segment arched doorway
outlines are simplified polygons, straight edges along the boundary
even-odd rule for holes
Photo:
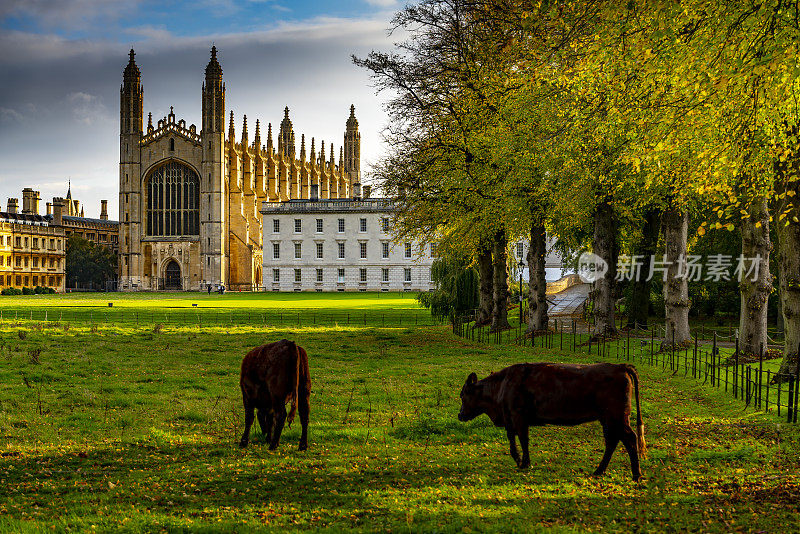
[[[256,289],[261,286],[262,282],[261,267],[256,267],[255,276],[255,283]]]
[[[164,288],[167,290],[182,290],[181,275],[181,270],[179,265],[175,260],[171,260],[167,265],[165,269],[164,280]]]

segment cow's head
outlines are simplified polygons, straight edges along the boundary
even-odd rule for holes
[[[458,415],[459,420],[465,422],[473,419],[486,412],[481,405],[481,388],[477,384],[478,379],[476,373],[472,372],[468,377],[461,391],[460,396],[462,403],[461,409]]]

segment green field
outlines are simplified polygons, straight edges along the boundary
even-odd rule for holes
[[[160,324],[189,326],[236,325],[281,326],[326,325],[330,326],[349,325],[373,326],[432,325],[436,324],[427,311],[416,301],[416,293],[364,293],[360,292],[326,293],[307,292],[289,293],[266,293],[228,292],[224,295],[202,293],[177,292],[173,293],[80,293],[20,296],[0,296],[0,323],[25,321],[138,326]]]
[[[192,308],[192,303],[206,309],[234,309],[238,308],[259,309],[333,309],[346,311],[368,309],[419,309],[415,293],[381,292],[342,292],[332,293],[298,292],[291,293],[283,292],[229,292],[222,295],[216,293],[194,292],[127,293],[123,292],[101,293],[92,292],[42,295],[14,296],[0,296],[0,308],[29,308],[52,307],[56,308],[87,307],[107,308],[110,301],[115,307],[146,310],[154,308]]]
[[[455,337],[447,326],[405,327],[336,326],[268,327],[244,326],[145,326],[4,321],[0,333],[0,531],[138,531],[347,530],[410,532],[447,531],[642,531],[787,532],[800,530],[800,430],[770,414],[748,410],[720,391],[656,366],[640,364],[642,406],[650,455],[643,463],[644,482],[631,482],[628,458],[619,448],[603,478],[589,477],[602,456],[602,434],[597,423],[570,428],[546,427],[531,430],[531,470],[519,471],[508,455],[505,434],[483,417],[466,424],[456,420],[459,389],[470,370],[482,376],[518,361],[597,361],[597,356],[550,349],[483,344]],[[295,340],[308,350],[313,383],[309,451],[298,453],[299,424],[286,431],[278,451],[269,452],[256,428],[249,449],[237,448],[243,421],[237,367],[249,347],[284,337]]]

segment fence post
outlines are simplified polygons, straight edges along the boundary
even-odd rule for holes
[[[675,327],[673,323],[672,328],[672,340],[671,355],[671,359],[670,364],[671,366],[671,370],[673,370],[675,355]]]
[[[798,398],[800,395],[799,389],[797,385],[800,380],[800,344],[798,344],[797,363],[795,371],[795,384],[794,407],[794,414],[792,422],[797,423]]]
[[[717,335],[716,330],[714,333],[712,349],[712,362],[711,375],[711,379],[712,387],[714,383],[713,366],[714,358],[717,352]]]
[[[764,345],[763,341],[760,345],[759,361],[758,380],[758,395],[757,399],[758,407],[761,408],[762,402],[763,366],[764,349]]]
[[[733,382],[733,388],[734,398],[737,399],[738,397],[738,387],[739,383],[738,376],[738,369],[739,347],[739,339],[738,334],[735,339],[734,367]]]

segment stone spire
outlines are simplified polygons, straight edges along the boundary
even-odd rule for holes
[[[261,143],[260,126],[260,122],[257,118],[256,125],[256,127],[254,139],[254,146],[256,147],[257,151],[261,149]]]
[[[351,188],[356,184],[360,184],[360,134],[358,130],[359,125],[355,115],[355,108],[352,104],[350,107],[350,115],[346,122],[346,130],[344,136],[344,163],[343,170]]]
[[[225,95],[225,86],[222,80],[222,70],[217,58],[217,50],[215,46],[212,46],[210,60],[205,70],[205,78],[202,91],[203,95],[202,106],[202,129],[207,133],[224,133]]]
[[[123,82],[120,89],[120,135],[142,135],[143,126],[143,89],[141,85],[141,74],[139,69],[135,62],[135,51],[131,49],[129,55],[129,62],[123,72]]]
[[[267,143],[266,146],[268,154],[271,155],[273,154],[273,145],[272,130],[271,123],[268,123]]]
[[[306,158],[305,139],[304,134],[301,134],[301,141],[300,156],[300,160],[305,163]]]
[[[148,115],[148,119],[147,132],[150,133],[153,131],[152,114],[152,112],[149,112]]]
[[[230,115],[229,128],[228,137],[231,142],[235,142],[235,137],[234,118],[234,114],[233,110],[230,111]]]
[[[213,44],[211,50],[211,55],[210,60],[205,70],[206,81],[213,80],[220,80],[221,82],[223,72],[217,58],[217,49]]]
[[[247,118],[245,114],[243,117],[242,135],[241,140],[242,147],[245,148],[248,146],[248,141],[247,122]]]
[[[135,62],[135,53],[132,48],[129,53],[129,62],[126,67],[124,71],[123,78],[124,81],[133,83],[137,85],[140,81],[141,74],[139,69]]]
[[[72,199],[71,192],[71,180],[68,179],[68,190],[67,194],[65,198],[70,200]]]
[[[310,154],[310,161],[313,166],[316,163],[315,158],[316,160],[315,144],[315,140],[312,136]]]
[[[289,109],[287,105],[284,110],[284,117],[281,123],[279,134],[278,149],[282,156],[294,159],[296,151],[295,150],[295,139],[292,124],[289,115]]]

